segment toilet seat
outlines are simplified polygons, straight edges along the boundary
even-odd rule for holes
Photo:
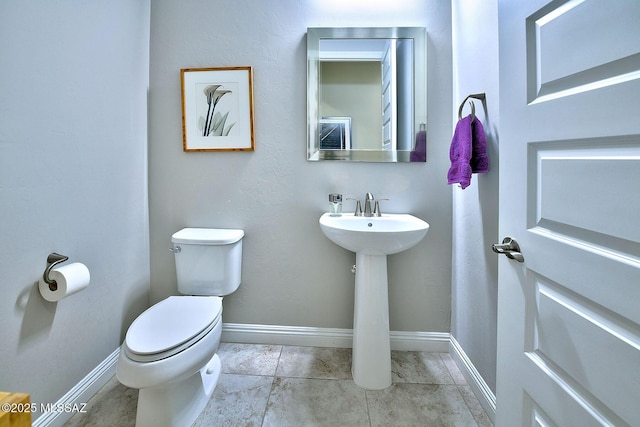
[[[172,356],[188,348],[208,334],[219,322],[222,312],[222,298],[213,296],[171,296],[149,308],[138,317],[128,329],[123,347],[127,356],[132,360],[142,362],[151,362]]]

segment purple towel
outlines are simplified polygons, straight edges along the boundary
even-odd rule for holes
[[[452,184],[459,183],[463,189],[470,185],[472,171],[470,163],[473,154],[472,143],[471,114],[459,120],[456,126],[450,148],[450,154],[451,166],[448,172],[448,184]]]
[[[420,130],[416,136],[416,141],[414,150],[410,154],[410,162],[426,162],[426,130]]]
[[[472,124],[472,157],[470,162],[473,173],[487,173],[489,169],[489,162],[486,150],[487,148],[486,136],[482,124],[476,117]]]
[[[459,183],[463,189],[470,185],[472,173],[484,173],[488,171],[488,158],[486,154],[486,137],[480,121],[469,115],[459,120],[456,126],[450,149],[450,154],[451,166],[448,172],[448,184],[452,184]]]

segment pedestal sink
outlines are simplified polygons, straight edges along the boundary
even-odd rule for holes
[[[391,385],[391,354],[389,332],[388,285],[387,270],[387,255],[404,251],[418,244],[428,232],[429,224],[414,216],[407,214],[384,214],[379,217],[365,217],[346,214],[335,216],[325,213],[320,218],[320,228],[328,239],[342,247],[356,253],[356,264],[352,370],[353,379],[358,386],[368,389],[383,389]]]

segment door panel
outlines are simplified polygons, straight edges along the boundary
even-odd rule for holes
[[[640,140],[628,137],[618,139],[620,146],[615,147],[615,138],[598,138],[593,140],[561,141],[548,142],[543,144],[529,143],[529,159],[535,161],[528,169],[529,185],[534,187],[530,195],[529,218],[535,219],[528,224],[529,227],[544,226],[566,230],[574,237],[589,241],[600,240],[592,233],[597,233],[640,244],[640,228],[629,227],[638,217],[638,213],[628,208],[626,197],[633,186],[625,183],[640,183]]]
[[[640,123],[634,110],[640,88],[640,2],[632,0],[515,1],[499,0],[500,49],[500,236],[510,236],[518,240],[526,262],[520,265],[502,256],[499,263],[497,426],[555,426],[640,425],[640,309]]]
[[[394,40],[389,40],[384,54],[382,60],[382,119],[383,127],[382,150],[396,150],[397,132],[396,126],[397,120],[396,91],[396,46]]]
[[[603,1],[599,0],[553,1],[526,18],[526,44],[528,59],[527,77],[529,90],[528,99],[532,103],[569,95],[638,78],[640,71],[640,54],[637,40],[640,40],[640,30],[637,13],[631,10],[635,6],[632,0]]]
[[[639,327],[618,314],[599,306],[592,301],[576,294],[564,286],[532,273],[531,275],[534,307],[530,311],[531,315],[527,322],[528,329],[525,333],[533,338],[526,351],[534,363],[541,361],[553,375],[564,379],[566,383],[571,383],[573,389],[593,402],[595,407],[609,408],[614,412],[631,416],[629,409],[636,411],[637,395],[620,391],[637,389],[637,385],[640,381],[640,369],[623,370],[621,366],[638,366],[640,335]]]

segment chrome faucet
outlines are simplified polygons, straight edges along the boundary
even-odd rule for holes
[[[374,201],[374,196],[369,191],[365,196],[364,216],[367,217],[371,217],[373,216],[371,202]]]
[[[356,216],[362,216],[366,217],[381,216],[379,205],[379,201],[375,200],[372,193],[369,192],[365,194],[364,203],[364,214],[362,209],[360,200],[353,198],[347,198],[347,200],[353,200],[356,202],[356,206],[354,214]],[[374,208],[372,208],[372,202],[374,202]],[[389,200],[387,199],[379,199],[382,200]]]

